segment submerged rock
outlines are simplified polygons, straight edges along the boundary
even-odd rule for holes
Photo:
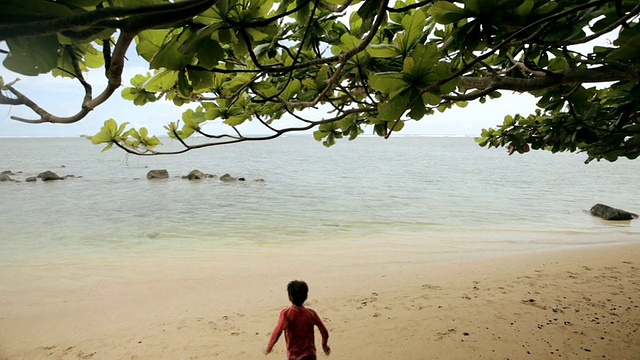
[[[159,169],[157,170],[150,170],[147,174],[147,179],[167,179],[169,178],[169,174],[167,170],[165,169]]]
[[[47,171],[41,173],[37,175],[37,178],[39,178],[43,181],[50,181],[59,180],[63,180],[65,179],[61,177],[55,173],[51,171],[47,170]]]
[[[207,177],[207,175],[202,172],[198,170],[193,170],[185,177],[189,180],[199,180],[203,179]]]
[[[37,178],[33,176],[29,177],[28,176],[25,180],[25,182],[36,182],[37,180]]]
[[[238,179],[233,177],[229,174],[228,173],[221,176],[220,176],[219,180],[223,182],[234,182],[238,180]]]
[[[4,173],[0,173],[0,182],[11,181],[13,181],[13,179],[11,179],[8,173],[2,172]]]
[[[601,204],[596,204],[589,210],[592,215],[600,217],[606,220],[613,220],[617,221],[622,220],[630,220],[635,218],[639,218],[637,214],[632,213],[605,205]]]

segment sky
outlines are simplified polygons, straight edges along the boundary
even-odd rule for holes
[[[147,127],[150,134],[161,136],[167,135],[163,126],[181,118],[182,112],[189,108],[195,108],[197,104],[179,107],[170,102],[164,100],[142,106],[135,106],[133,102],[122,99],[120,93],[134,75],[148,72],[148,64],[130,51],[123,75],[123,86],[114,93],[111,98],[93,111],[85,119],[73,124],[29,124],[11,120],[11,115],[33,119],[38,116],[25,106],[16,106],[0,105],[0,137],[77,137],[83,134],[92,135],[99,131],[105,120],[113,117],[119,124],[125,122],[136,128]],[[520,113],[526,115],[534,112],[536,99],[530,95],[503,91],[500,99],[489,99],[484,105],[476,101],[471,103],[465,108],[453,108],[444,112],[425,117],[419,121],[408,121],[399,135],[457,135],[478,136],[483,128],[492,127],[501,124],[505,115]],[[0,73],[5,83],[21,79],[13,86],[46,110],[58,116],[71,116],[79,110],[84,93],[82,86],[76,81],[64,78],[55,78],[49,74],[33,77],[12,73],[0,65]],[[101,68],[86,74],[86,79],[92,84],[94,96],[100,93],[107,83]],[[265,133],[257,122],[244,129],[248,133]],[[274,123],[284,127],[300,124],[291,118],[280,120]],[[321,109],[314,112],[311,116],[320,120],[326,112]],[[370,127],[365,130],[365,134],[371,134],[374,128]],[[220,126],[215,129],[232,129]],[[4,43],[1,48],[7,48]]]

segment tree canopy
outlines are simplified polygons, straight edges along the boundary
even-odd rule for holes
[[[314,137],[328,147],[343,137],[353,140],[368,129],[383,138],[402,131],[405,121],[428,121],[429,115],[474,101],[484,102],[501,96],[501,91],[528,92],[539,99],[534,113],[506,115],[503,124],[483,131],[477,140],[481,146],[509,148],[512,153],[537,150],[585,152],[589,159],[614,161],[620,157],[634,159],[640,155],[640,3],[636,0],[467,0],[461,1],[315,0],[4,0],[0,20],[0,38],[5,68],[24,75],[49,75],[75,78],[86,93],[75,116],[60,117],[45,110],[18,90],[18,83],[0,79],[0,104],[23,105],[34,111],[34,119],[11,117],[15,120],[32,123],[70,123],[79,121],[123,86],[122,73],[128,48],[134,45],[137,53],[149,63],[150,72],[135,76],[121,91],[121,96],[140,106],[164,99],[186,108],[181,119],[166,124],[168,135],[183,144],[181,151],[159,151],[159,140],[144,128],[135,129],[109,118],[91,139],[94,144],[114,145],[135,154],[177,153],[214,145],[275,138],[287,133],[314,129]],[[82,74],[90,68],[103,68],[108,83],[97,96]],[[248,121],[261,123],[269,135],[245,136],[241,126]],[[228,133],[208,133],[208,123],[221,122],[228,125]],[[296,127],[278,127],[284,115],[300,121]],[[320,109],[324,117],[310,118],[308,109]],[[189,143],[195,133],[200,141]]]

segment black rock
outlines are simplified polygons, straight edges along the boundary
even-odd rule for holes
[[[612,220],[616,221],[625,220],[630,220],[635,218],[639,218],[637,214],[632,213],[605,205],[601,204],[596,204],[589,210],[592,215],[600,217],[606,220]]]

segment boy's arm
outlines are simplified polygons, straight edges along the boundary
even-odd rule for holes
[[[278,322],[272,334],[269,342],[267,347],[265,351],[267,354],[271,352],[273,348],[273,347],[278,340],[282,332],[285,328],[285,310],[281,310],[279,317]]]
[[[322,348],[326,355],[329,355],[331,351],[330,347],[328,345],[329,332],[325,325],[320,318],[317,313],[314,312],[316,319],[316,325],[318,328],[322,338]]]

